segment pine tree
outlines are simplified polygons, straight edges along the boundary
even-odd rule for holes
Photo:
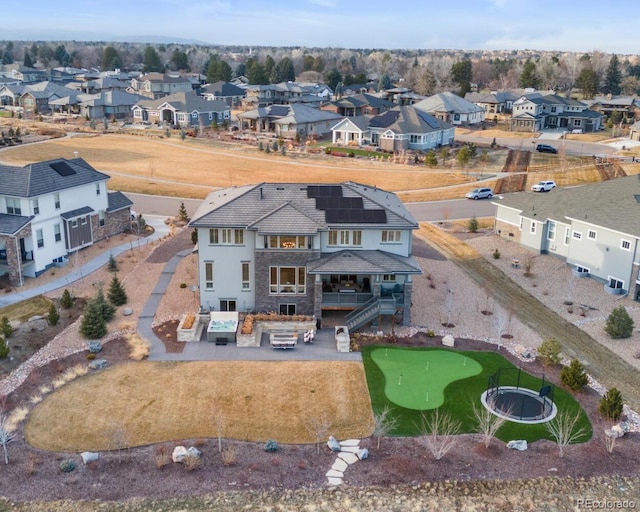
[[[117,261],[113,255],[114,254],[110,254],[108,262],[107,269],[112,272],[114,272],[118,271],[118,265]]]
[[[538,355],[542,362],[544,366],[551,366],[555,365],[559,363],[561,359],[560,354],[562,348],[560,342],[553,338],[550,338],[543,341],[540,346],[538,350]]]
[[[110,283],[108,294],[108,298],[111,304],[117,307],[126,304],[128,299],[124,288],[122,284],[117,275],[114,275]]]
[[[573,359],[569,366],[563,367],[560,373],[561,382],[570,389],[574,391],[580,391],[588,384],[588,377],[582,364],[577,359]]]
[[[104,321],[107,322],[111,320],[115,314],[115,309],[105,298],[103,290],[101,285],[99,285],[95,300],[98,306],[99,311]]]
[[[83,312],[83,316],[80,327],[80,332],[85,338],[92,339],[98,339],[104,336],[107,332],[106,323],[102,315],[101,307],[95,298],[88,301]]]
[[[49,308],[48,316],[48,320],[49,324],[53,326],[57,325],[60,319],[60,315],[57,308],[56,308],[55,304],[52,303]]]
[[[607,318],[604,331],[613,339],[628,338],[633,334],[634,322],[624,306],[617,306]]]
[[[611,58],[605,75],[603,92],[614,95],[619,95],[621,91],[621,85],[622,74],[620,68],[619,58],[614,54]]]
[[[5,316],[4,315],[0,321],[0,333],[5,337],[3,338],[8,338],[12,335],[14,330],[10,323],[9,318]]]
[[[184,202],[181,202],[178,212],[178,220],[181,221],[185,222],[189,220],[189,218],[188,213],[184,204]]]
[[[619,390],[615,387],[609,389],[599,402],[599,412],[606,418],[616,421],[620,418],[623,410],[623,403],[622,396]]]
[[[475,215],[468,221],[468,229],[471,233],[475,233],[477,232],[479,227],[477,219]]]
[[[68,289],[65,289],[62,294],[60,302],[61,306],[65,309],[70,309],[73,305],[73,299]]]
[[[0,359],[3,359],[7,357],[10,351],[10,348],[5,338],[1,335],[0,336]]]

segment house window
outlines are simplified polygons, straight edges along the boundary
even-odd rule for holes
[[[54,193],[54,203],[55,209],[59,209],[61,208],[60,197],[59,193]]]
[[[610,288],[619,289],[624,289],[624,281],[618,279],[610,276],[608,285]]]
[[[88,218],[84,217],[80,219],[80,224],[82,225],[86,225],[87,223],[87,219]]]
[[[521,232],[523,228],[523,217],[520,217],[520,223],[519,228]]]
[[[236,245],[244,245],[244,238],[243,240],[244,231],[241,229],[235,229],[234,232],[234,240]]]
[[[285,315],[289,316],[296,315],[296,305],[294,304],[280,304],[279,308],[279,312],[281,315]]]
[[[61,226],[60,224],[56,224],[53,226],[54,230],[54,236],[55,242],[60,242],[61,240]]]
[[[329,232],[328,245],[333,246],[344,246],[353,245],[357,246],[361,245],[362,232],[359,230],[352,231],[348,230],[333,230]]]
[[[422,135],[412,135],[414,134],[410,135],[410,143],[422,143]]]
[[[33,199],[32,202],[32,207],[33,215],[37,215],[40,213],[39,206],[39,200],[37,199]]]
[[[104,226],[105,224],[105,211],[103,210],[98,211],[99,223],[100,226]]]
[[[538,224],[534,221],[531,221],[530,228],[530,232],[531,234],[535,234],[536,232],[536,224]]]
[[[582,233],[578,231],[573,231],[572,236],[573,238],[577,240],[581,240],[582,236]]]
[[[212,245],[220,245],[218,244],[228,245],[232,244],[232,229],[209,229],[209,243]]]
[[[551,241],[555,240],[556,226],[555,222],[550,222],[548,226],[547,237],[547,239]]]
[[[205,289],[213,289],[214,283],[214,263],[212,262],[205,262]]]
[[[7,213],[10,214],[17,215],[21,215],[21,212],[20,199],[6,198],[6,203]]]
[[[246,290],[250,289],[250,264],[247,262],[243,262],[241,263],[242,285],[242,290]]]
[[[37,229],[36,232],[37,247],[39,248],[43,248],[44,247],[44,243],[43,230],[41,229]]]
[[[270,294],[306,294],[306,267],[270,267]]]
[[[382,281],[385,282],[395,282],[396,280],[396,275],[392,274],[386,274],[382,276]]]
[[[621,239],[621,246],[620,244],[621,249],[628,251],[630,251],[631,247],[631,242],[628,240],[623,239],[622,241]]]
[[[383,230],[381,235],[381,239],[382,243],[386,243],[401,242],[401,230]]]
[[[570,228],[568,227],[565,228],[564,245],[569,245],[570,232],[571,232]]]
[[[99,196],[101,192],[100,185],[99,183],[96,183],[96,195]]]
[[[71,228],[76,228],[78,227],[78,223],[77,219],[75,219],[71,221]]]
[[[221,299],[220,302],[220,311],[237,311],[237,301],[234,299]]]
[[[592,240],[596,240],[597,234],[597,232],[593,230],[588,230],[587,235],[588,239]]]
[[[271,235],[268,239],[268,247],[272,249],[303,249],[307,248],[307,236],[283,235]]]

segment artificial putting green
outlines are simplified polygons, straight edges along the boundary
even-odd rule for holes
[[[444,394],[445,389],[450,383],[480,374],[483,367],[473,359],[456,352],[443,350],[417,351],[383,347],[371,350],[371,358],[378,366],[384,375],[385,380],[384,393],[390,401],[404,408],[416,410],[426,410],[438,408],[443,404],[445,399]]]

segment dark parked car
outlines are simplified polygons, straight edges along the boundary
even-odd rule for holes
[[[550,153],[557,154],[558,150],[554,147],[550,145],[546,144],[538,144],[535,149],[539,152]]]

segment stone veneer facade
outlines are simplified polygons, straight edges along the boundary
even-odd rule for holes
[[[9,268],[9,283],[15,286],[22,284],[21,275],[21,257],[18,240],[32,235],[31,224],[28,224],[13,236],[5,235],[0,235],[0,239],[4,240],[7,260],[7,264]]]
[[[98,215],[92,215],[91,220],[94,242],[98,241],[123,232],[131,227],[130,211],[129,207],[115,212],[105,214],[105,221],[103,226],[100,226]]]
[[[320,254],[318,251],[274,250],[257,250],[255,267],[256,293],[255,299],[256,303],[256,311],[267,312],[280,312],[280,304],[296,304],[296,314],[309,315],[315,315],[315,304],[321,304],[321,294],[319,303],[316,299],[316,289],[313,276],[306,274],[306,294],[270,294],[270,276],[269,267],[273,266],[284,267],[291,266],[295,267],[306,266],[309,261],[319,258]]]

